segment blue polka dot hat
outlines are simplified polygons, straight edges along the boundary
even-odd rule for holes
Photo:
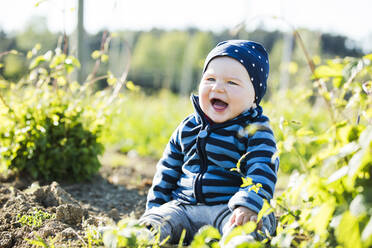
[[[243,40],[229,40],[218,43],[216,47],[211,50],[206,59],[204,65],[203,74],[211,60],[217,57],[223,56],[227,56],[235,59],[241,63],[247,70],[254,88],[255,92],[255,101],[257,105],[259,104],[266,91],[267,85],[267,80],[269,72],[269,66],[268,55],[265,49],[262,45],[258,43],[253,41]]]

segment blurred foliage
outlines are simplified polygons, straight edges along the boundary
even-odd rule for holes
[[[135,151],[142,156],[152,156],[158,158],[162,155],[164,149],[172,133],[177,126],[188,114],[192,112],[192,107],[189,98],[181,98],[167,91],[162,91],[155,95],[147,96],[141,92],[127,92],[126,94],[120,95],[114,106],[112,106],[111,125],[104,128],[102,136],[102,140],[106,146],[114,147],[122,152],[126,153],[130,151]]]
[[[260,29],[249,32],[243,29],[233,32],[226,30],[216,33],[202,31],[194,28],[189,29],[169,31],[154,29],[148,32],[136,31],[117,31],[117,38],[113,40],[109,52],[110,60],[100,66],[97,76],[105,75],[108,70],[116,75],[117,71],[122,71],[121,65],[126,64],[127,53],[125,47],[129,46],[132,53],[132,63],[128,79],[143,87],[146,92],[153,92],[165,88],[175,93],[186,95],[195,90],[200,79],[202,65],[209,50],[220,41],[227,39],[251,39],[262,43],[269,52],[271,68],[267,98],[274,92],[282,88],[291,88],[299,83],[311,85],[310,80],[303,80],[311,77],[302,51],[294,40],[290,61],[282,61],[287,41],[284,36],[292,35],[277,31],[273,32]],[[43,53],[60,44],[67,45],[67,52],[76,53],[73,42],[61,39],[62,35],[48,31],[45,19],[35,17],[23,31],[15,34],[8,34],[0,31],[0,52],[14,49],[22,53],[29,51],[35,43],[41,43]],[[305,30],[299,30],[310,54],[321,54],[320,61],[335,56],[361,56],[362,52],[352,41],[345,37]],[[22,57],[9,58],[6,67],[0,68],[0,75],[9,80],[17,81],[24,75],[25,63]],[[100,50],[102,36],[105,32],[101,31],[95,34],[86,34],[84,41],[87,55]],[[87,74],[96,64],[86,56],[82,69]],[[100,79],[97,85],[98,89],[106,87],[108,82],[104,79]],[[289,77],[289,82],[283,85],[281,80],[285,74]]]
[[[75,58],[62,52],[60,48],[40,54],[41,45],[37,44],[33,49],[27,52],[28,66],[27,74],[15,84],[4,79],[0,80],[3,90],[0,91],[1,100],[0,109],[0,172],[5,173],[8,169],[28,175],[35,179],[54,180],[69,180],[73,181],[89,179],[96,173],[101,166],[97,156],[104,151],[100,139],[101,132],[109,114],[108,107],[114,96],[111,92],[111,88],[95,92],[90,89],[90,82],[82,86],[71,79],[71,75],[76,67],[80,67],[79,61]],[[122,82],[116,82],[113,87]],[[5,58],[11,55],[7,54]]]
[[[273,201],[272,205],[281,211],[280,221],[277,229],[278,235],[272,240],[271,245],[275,247],[368,247],[372,246],[372,200],[371,196],[372,188],[371,178],[372,170],[372,98],[369,81],[372,76],[372,55],[367,55],[358,59],[349,57],[331,60],[316,68],[314,76],[314,89],[320,97],[318,104],[322,104],[329,117],[326,121],[319,119],[309,120],[305,122],[296,122],[296,125],[291,125],[299,112],[312,111],[299,104],[299,98],[306,99],[306,95],[298,94],[298,98],[293,102],[301,111],[294,112],[292,119],[285,119],[279,123],[282,133],[278,143],[281,159],[285,149],[303,165],[291,175],[288,189]],[[313,127],[319,124],[323,125],[319,130]],[[286,147],[286,143],[292,144]]]
[[[271,123],[277,142],[277,146],[280,151],[280,171],[284,173],[290,173],[294,170],[307,171],[306,163],[322,145],[322,143],[317,143],[315,138],[311,136],[326,131],[328,127],[332,124],[328,111],[323,107],[323,103],[319,99],[315,104],[311,102],[313,95],[313,90],[301,87],[297,87],[290,90],[281,90],[274,94],[269,101],[265,101],[262,105],[264,110],[264,114],[270,117]]]

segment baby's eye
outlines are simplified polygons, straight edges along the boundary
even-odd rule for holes
[[[210,77],[205,79],[208,81],[214,82],[216,80],[214,78]]]
[[[228,81],[227,83],[231,85],[238,85],[238,84],[232,81]]]

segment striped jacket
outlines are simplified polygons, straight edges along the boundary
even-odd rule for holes
[[[203,203],[209,205],[227,203],[231,211],[238,206],[244,206],[258,213],[262,207],[264,199],[272,199],[274,191],[279,163],[278,159],[274,158],[276,151],[276,145],[274,137],[269,125],[269,119],[263,115],[261,106],[248,110],[231,120],[221,123],[209,124],[199,105],[198,96],[191,96],[195,112],[187,117],[177,128],[172,135],[162,157],[158,163],[152,186],[148,193],[146,210],[159,206],[173,199],[189,204]],[[262,187],[257,193],[248,187],[242,188],[242,177],[250,177],[254,183],[261,183]],[[245,155],[240,164],[240,172],[231,169],[236,167],[238,160]],[[254,134],[247,132],[247,127],[255,127]]]

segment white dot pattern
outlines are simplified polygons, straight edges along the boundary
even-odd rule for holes
[[[256,64],[252,63],[252,66],[255,67],[255,65]]]
[[[233,50],[237,53],[238,53],[238,50],[237,49]]]
[[[253,76],[251,79],[252,83],[254,80]]]
[[[239,61],[242,63],[244,63],[244,61],[242,60]]]

